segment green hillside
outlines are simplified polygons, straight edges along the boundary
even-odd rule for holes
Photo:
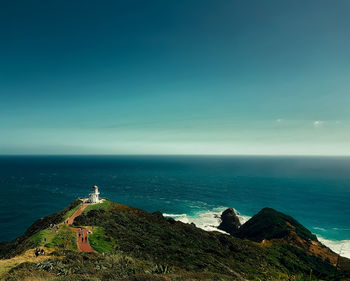
[[[88,227],[93,233],[89,236],[90,245],[100,254],[86,253],[80,252],[68,245],[56,246],[51,242],[54,251],[46,260],[39,263],[34,260],[19,265],[14,268],[5,276],[5,280],[20,280],[29,273],[40,280],[290,280],[291,276],[296,280],[311,280],[306,278],[312,270],[312,280],[328,280],[334,275],[335,269],[329,261],[315,255],[311,255],[296,247],[283,243],[275,243],[267,245],[217,232],[208,232],[191,225],[164,218],[160,212],[150,213],[106,200],[104,203],[92,206],[75,219],[74,225]],[[70,206],[60,213],[47,217],[38,221],[22,236],[13,242],[0,245],[0,253],[2,258],[14,255],[41,243],[41,232],[54,221],[58,222],[65,218],[65,214],[76,207],[80,202],[73,202]],[[282,221],[286,220],[291,224],[296,224],[293,219],[280,213],[276,213],[267,208],[258,213],[266,219],[276,222],[271,234],[274,238],[285,232]],[[309,231],[298,224],[300,236],[306,239],[315,239]],[[251,223],[247,222],[248,226],[242,229],[250,229]],[[266,228],[264,235],[270,234]],[[254,219],[256,224],[261,220]],[[261,238],[254,237],[257,242]],[[344,273],[337,272],[338,276]]]

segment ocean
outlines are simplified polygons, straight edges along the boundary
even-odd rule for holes
[[[240,215],[240,219],[244,222],[264,207],[271,207],[292,216],[318,236],[319,240],[334,250],[350,258],[350,157],[308,157],[198,156],[0,156],[0,241],[9,241],[22,234],[33,222],[39,218],[61,210],[78,197],[87,197],[93,185],[98,185],[102,196],[118,203],[125,204],[151,212],[160,211],[165,215],[186,222],[194,222],[197,226],[207,230],[214,230],[219,222],[217,215],[228,207],[234,207]]]

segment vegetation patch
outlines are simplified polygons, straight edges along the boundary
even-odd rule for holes
[[[30,273],[31,280],[41,280],[40,277],[45,276],[44,280],[85,281],[89,280],[98,281],[124,280],[120,278],[127,278],[132,275],[133,277],[129,280],[171,280],[169,279],[161,279],[157,278],[158,275],[145,273],[151,268],[155,268],[154,264],[119,253],[105,256],[66,250],[59,250],[52,254],[51,258],[42,261],[26,262],[19,265],[14,268],[6,275],[5,280],[25,280],[25,272]],[[133,276],[144,276],[143,279],[134,279]],[[61,259],[62,255],[66,258]]]
[[[86,213],[92,210],[98,210],[103,209],[101,210],[106,210],[110,209],[113,204],[114,203],[108,200],[104,200],[104,202],[96,204],[92,204],[88,206],[87,206],[83,212],[84,213]]]
[[[33,242],[33,244],[40,246],[42,243],[44,235],[45,237],[44,231],[45,233],[45,230],[41,230],[43,231],[40,231],[31,236],[28,240],[32,242]]]
[[[93,232],[88,238],[89,240],[90,246],[95,250],[100,253],[111,253],[115,251],[115,243],[113,239],[113,238],[106,234],[106,232],[104,228],[100,227],[94,227]]]
[[[108,236],[112,237],[117,251],[138,259],[147,260],[160,266],[151,268],[149,272],[161,272],[165,268],[180,268],[185,271],[198,272],[210,272],[214,274],[232,275],[237,272],[247,279],[264,279],[267,275],[274,280],[278,280],[280,276],[293,274],[307,275],[312,268],[314,276],[325,277],[334,269],[331,265],[314,256],[309,256],[303,252],[294,248],[283,245],[277,245],[273,247],[265,247],[250,241],[244,240],[231,236],[215,232],[207,232],[192,225],[165,219],[158,213],[151,214],[134,208],[113,203],[109,209],[95,209],[81,215],[75,221],[75,225],[93,225],[98,226],[108,231]],[[104,238],[105,232],[100,239]]]
[[[254,215],[251,219],[241,226],[236,234],[238,237],[248,239],[253,241],[260,242],[264,239],[274,239],[283,238],[289,235],[291,231],[295,231],[300,238],[305,240],[318,241],[316,236],[290,216],[287,215],[270,208],[263,208],[258,214]]]
[[[58,231],[58,234],[54,236],[50,244],[50,246],[68,250],[77,250],[76,238],[76,234],[67,226],[63,224]]]
[[[54,245],[52,245],[52,241],[56,236],[56,229],[45,229],[36,233],[27,240],[31,241],[36,247],[44,246],[48,248],[50,248]]]
[[[72,209],[68,211],[67,212],[64,216],[64,218],[63,216],[64,220],[68,219],[70,217],[81,207],[82,203],[81,203]]]

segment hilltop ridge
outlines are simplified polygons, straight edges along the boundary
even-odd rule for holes
[[[294,231],[299,240],[309,243],[320,243],[309,231],[290,217],[271,209],[264,209],[239,228],[237,234],[229,235],[214,231],[207,232],[192,225],[166,218],[159,212],[151,213],[107,200],[102,203],[87,206],[74,220],[70,226],[63,223],[80,208],[82,203],[76,200],[62,211],[38,220],[21,236],[11,242],[0,243],[0,258],[10,258],[19,255],[25,251],[37,247],[49,249],[50,253],[45,261],[37,262],[34,257],[31,261],[17,265],[4,275],[4,280],[18,280],[29,272],[34,276],[45,276],[46,280],[64,280],[60,276],[69,276],[70,280],[79,280],[84,277],[93,280],[128,280],[123,278],[137,278],[131,280],[288,280],[290,276],[308,276],[312,269],[312,276],[318,279],[328,280],[335,272],[335,260],[336,254],[329,250],[328,257],[291,243],[287,238]],[[76,242],[76,235],[71,228],[84,228],[92,233],[87,237],[90,244],[97,254],[79,252]],[[53,232],[49,229],[51,224],[61,224],[58,233]],[[348,273],[342,267],[337,273],[345,279]],[[66,262],[62,263],[63,256]]]

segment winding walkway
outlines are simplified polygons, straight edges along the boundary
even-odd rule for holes
[[[70,229],[74,231],[76,233],[77,245],[79,250],[83,252],[88,252],[97,253],[96,251],[92,249],[89,243],[88,237],[89,235],[87,229],[83,227],[78,228],[74,227],[70,227]],[[64,223],[69,226],[69,225],[73,224],[75,218],[79,216],[85,209],[88,205],[89,204],[82,204],[82,206],[71,216],[67,219],[66,219]]]

